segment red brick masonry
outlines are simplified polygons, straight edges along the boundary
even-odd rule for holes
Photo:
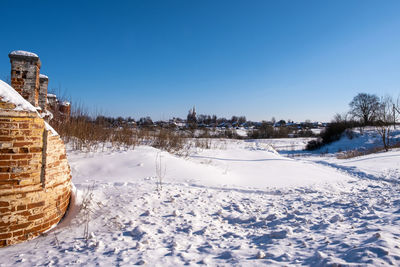
[[[71,192],[71,173],[67,160],[65,146],[59,136],[46,129],[44,121],[35,112],[19,111],[14,110],[15,106],[11,103],[3,102],[0,97],[0,247],[18,243],[38,236],[59,222],[65,213],[69,203]]]

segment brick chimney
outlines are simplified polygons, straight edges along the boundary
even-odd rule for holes
[[[39,100],[38,102],[39,106],[42,110],[43,111],[47,110],[47,95],[49,79],[48,76],[41,74],[39,76],[39,84],[40,82],[39,89]]]
[[[23,51],[17,50],[19,51],[14,51],[9,54],[10,61],[11,65],[11,86],[19,93],[29,102],[35,107],[39,107],[39,76],[41,64],[39,57],[35,54],[30,52]]]

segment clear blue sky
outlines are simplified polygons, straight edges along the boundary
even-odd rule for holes
[[[13,50],[28,50],[38,54],[42,62],[41,72],[50,77],[50,88],[59,88],[75,101],[79,101],[89,108],[113,116],[131,116],[137,118],[148,115],[155,119],[167,119],[175,116],[186,117],[188,110],[195,104],[198,113],[214,114],[221,116],[243,115],[252,120],[287,119],[302,121],[307,119],[329,121],[335,113],[346,111],[352,98],[359,92],[399,95],[400,91],[400,1],[335,0],[329,1],[265,1],[220,1],[214,0],[150,1],[21,1],[2,0],[0,22],[0,78],[4,80],[10,72],[8,53]]]

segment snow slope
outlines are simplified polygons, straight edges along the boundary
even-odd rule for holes
[[[129,151],[118,153],[105,153],[85,155],[72,153],[71,164],[74,178],[79,181],[86,180],[96,180],[128,182],[155,175],[155,160],[157,153],[161,153],[162,163],[165,167],[165,182],[184,183],[206,186],[222,187],[267,188],[278,188],[326,183],[337,181],[344,181],[350,178],[328,168],[318,166],[309,162],[301,162],[281,156],[267,144],[257,142],[225,141],[223,149],[215,149],[195,151],[187,158],[178,157],[164,152],[160,152],[155,148],[144,146]]]
[[[345,160],[339,161],[330,157],[300,158],[295,160],[282,157],[263,141],[243,142],[222,141],[211,150],[194,150],[188,158],[182,158],[145,146],[139,147],[132,151],[88,153],[68,152],[76,188],[75,201],[66,219],[57,228],[32,241],[0,250],[1,266],[128,266],[137,265],[160,266],[184,265],[235,266],[285,266],[292,265],[327,266],[337,264],[348,266],[387,266],[400,264],[400,190],[397,164],[400,151],[394,151],[375,158],[371,156],[361,158],[357,161]],[[156,160],[160,155],[164,177],[162,191],[156,190]],[[390,165],[394,174],[388,178],[385,167]]]
[[[327,157],[322,160],[314,159],[312,161],[324,165],[333,167],[347,173],[362,177],[396,183],[400,182],[400,149],[394,149],[388,152],[382,152],[371,154],[365,156],[348,159],[339,159],[332,157]]]
[[[365,127],[361,134],[359,129],[355,128],[352,129],[353,137],[349,138],[345,133],[339,140],[327,145],[316,151],[316,153],[324,152],[325,153],[336,153],[342,151],[355,150],[353,149],[362,150],[367,150],[376,147],[383,147],[381,137],[373,127]],[[400,130],[398,126],[396,129],[391,128],[391,142],[400,142]]]

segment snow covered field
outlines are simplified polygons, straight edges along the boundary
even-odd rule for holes
[[[88,153],[69,151],[68,156],[76,188],[75,201],[63,222],[53,230],[34,240],[0,250],[0,266],[127,266],[138,265],[159,266],[206,265],[213,266],[300,265],[323,266],[333,264],[356,266],[400,265],[400,150],[376,154],[342,161],[329,155],[322,157],[317,155],[291,158],[279,154],[272,147],[282,151],[300,150],[308,139],[278,139],[253,141],[215,141],[212,150],[194,150],[185,158],[172,155],[147,146],[142,146],[129,151]],[[162,190],[157,190],[158,173],[162,178]]]

